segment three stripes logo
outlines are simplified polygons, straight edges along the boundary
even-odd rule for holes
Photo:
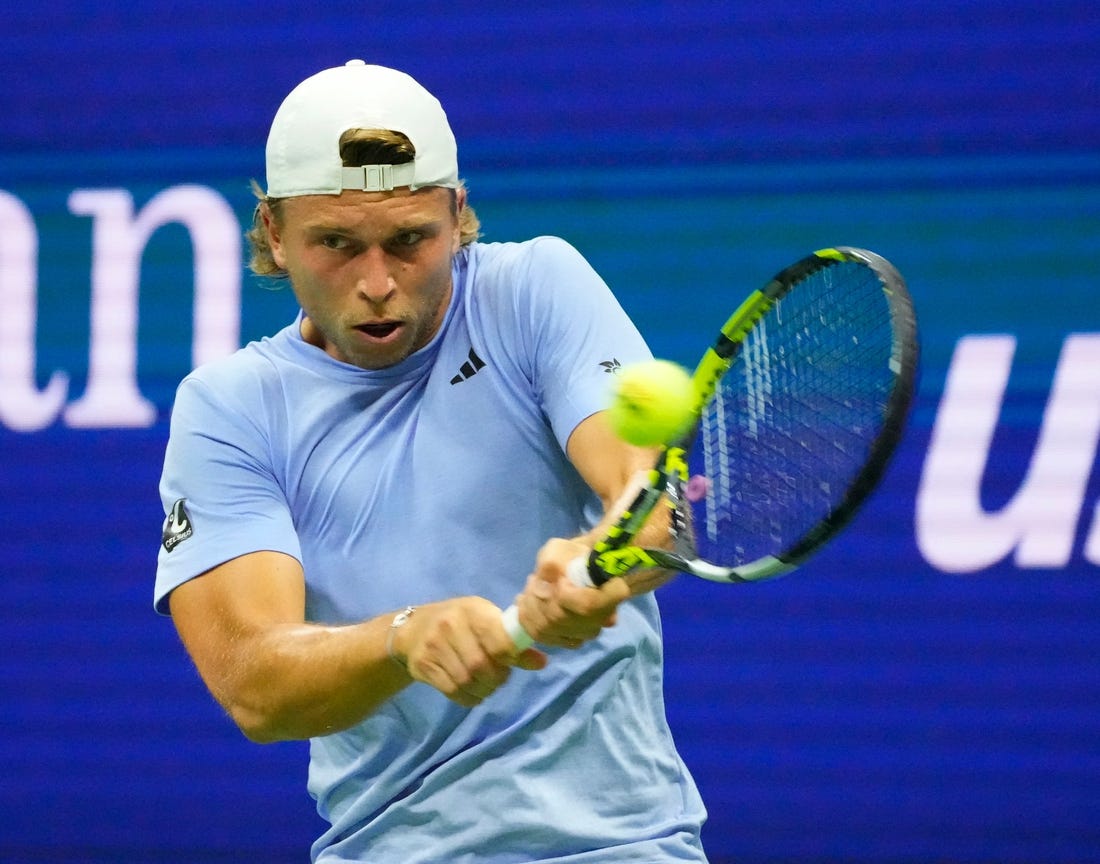
[[[460,368],[460,372],[450,379],[450,384],[455,385],[471,378],[486,365],[471,347],[468,356],[468,360],[464,362]]]
[[[450,384],[455,385],[470,379],[487,364],[478,356],[472,346],[468,353],[468,358],[461,366],[458,374],[450,378]],[[617,374],[621,368],[621,363],[616,357],[599,363],[607,374]]]

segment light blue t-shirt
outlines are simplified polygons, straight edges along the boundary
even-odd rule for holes
[[[403,607],[474,593],[506,607],[522,588],[538,548],[551,536],[574,536],[593,522],[600,505],[563,453],[575,426],[606,405],[610,369],[650,356],[645,344],[601,279],[571,246],[553,237],[523,243],[471,244],[454,259],[454,295],[441,330],[429,345],[396,366],[372,372],[341,363],[301,339],[299,323],[187,376],[177,393],[161,488],[167,518],[155,586],[155,608],[164,613],[173,588],[236,556],[259,550],[281,551],[298,559],[305,569],[308,620],[330,624],[357,622]],[[461,708],[427,685],[413,684],[350,730],[312,740],[308,787],[330,828],[313,847],[316,861],[441,862],[630,862],[704,861],[699,839],[704,807],[671,739],[663,706],[660,625],[655,600],[650,595],[622,604],[618,624],[579,651],[553,651],[547,670],[514,671],[509,681],[476,709]]]

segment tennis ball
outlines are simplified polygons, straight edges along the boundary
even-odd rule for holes
[[[683,367],[669,361],[653,360],[624,366],[617,372],[612,388],[612,397],[608,412],[609,421],[616,435],[630,444],[646,447],[667,444],[686,432],[693,418],[694,391],[690,375]]]

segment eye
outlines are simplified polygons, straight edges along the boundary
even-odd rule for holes
[[[423,232],[411,230],[398,234],[394,239],[394,245],[399,246],[410,247],[415,245],[421,241],[424,237]]]
[[[342,236],[335,234],[325,234],[320,239],[321,245],[328,249],[335,250],[342,250],[348,248],[348,239]]]

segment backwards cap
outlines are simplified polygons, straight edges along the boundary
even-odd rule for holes
[[[409,75],[392,69],[351,59],[347,64],[319,72],[299,84],[284,100],[272,122],[266,147],[267,196],[277,198],[316,194],[340,194],[343,190],[388,191],[405,185],[414,190],[426,186],[458,187],[457,145],[440,102]],[[383,129],[402,133],[410,139],[416,151],[413,163],[344,168],[339,153],[339,137],[351,128]]]

